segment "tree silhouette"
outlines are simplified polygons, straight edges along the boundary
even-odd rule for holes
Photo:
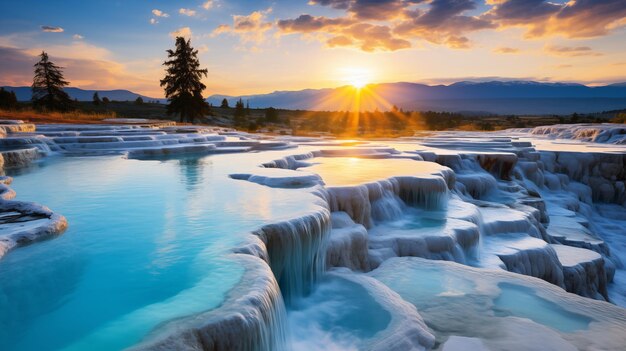
[[[39,109],[56,110],[69,110],[72,105],[72,101],[67,93],[62,89],[70,83],[65,81],[61,69],[49,60],[47,53],[43,52],[40,55],[40,61],[35,64],[34,77],[32,87],[32,99],[34,107]]]
[[[94,92],[93,96],[92,101],[94,105],[100,105],[101,102],[98,92]]]
[[[244,104],[241,98],[236,102],[234,114],[234,122],[236,126],[244,126],[246,121],[245,117],[246,113],[245,109]]]
[[[144,101],[142,97],[140,96],[138,96],[135,101],[134,103],[138,105],[140,105],[144,103]]]
[[[279,118],[278,112],[275,108],[271,107],[269,107],[269,108],[265,110],[265,121],[269,123],[273,123],[278,122],[278,116]]]
[[[225,98],[224,98],[221,103],[220,107],[223,108],[229,108],[229,104],[227,99]]]
[[[17,98],[14,91],[6,91],[4,88],[0,87],[0,108],[3,109],[9,110],[13,110],[18,108],[18,103]]]
[[[167,66],[165,78],[160,81],[160,86],[165,88],[165,95],[169,102],[167,109],[168,115],[179,115],[181,122],[187,121],[193,123],[195,119],[204,115],[210,113],[210,108],[202,96],[202,92],[206,87],[201,81],[202,76],[207,76],[208,70],[199,68],[200,64],[197,57],[198,51],[191,46],[190,40],[186,40],[182,37],[177,37],[175,44],[176,50],[167,50],[169,60],[165,61],[163,65]]]

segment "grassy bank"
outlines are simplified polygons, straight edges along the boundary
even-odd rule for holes
[[[27,108],[23,108],[25,109],[6,111],[8,110],[0,110],[0,119],[11,119],[34,123],[71,123],[92,124],[103,123],[102,121],[106,119],[116,118],[116,113],[114,112],[94,113],[81,111],[57,112],[42,112]]]

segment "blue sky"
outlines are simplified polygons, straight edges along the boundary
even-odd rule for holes
[[[7,63],[0,68],[0,85],[28,85],[31,79],[31,69],[36,53],[45,50],[66,69],[66,76],[73,86],[94,89],[126,88],[157,97],[163,96],[157,82],[162,76],[161,63],[176,34],[190,37],[194,46],[200,50],[201,64],[209,69],[207,93],[243,94],[292,89],[331,87],[349,83],[357,78],[371,82],[412,81],[443,83],[466,79],[493,77],[555,81],[575,81],[590,84],[602,84],[626,80],[626,3],[622,0],[591,1],[493,0],[377,0],[243,1],[221,0],[156,1],[26,1],[0,3],[0,59]]]

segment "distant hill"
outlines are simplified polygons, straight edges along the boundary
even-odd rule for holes
[[[589,113],[626,108],[626,83],[616,84],[598,87],[591,87],[580,84],[560,83],[545,83],[530,81],[509,81],[469,82],[465,81],[447,85],[429,85],[414,83],[394,83],[372,84],[361,90],[361,110],[388,110],[393,105],[408,110],[424,110],[475,113],[516,114],[556,114]],[[225,97],[233,107],[236,100],[241,98],[249,103],[251,107],[259,108],[270,107],[289,109],[318,110],[351,110],[354,99],[354,88],[347,86],[331,89],[311,89],[296,91],[278,91],[268,94],[241,96],[212,95],[207,100],[217,106]]]
[[[160,102],[166,102],[166,99],[159,99],[145,96],[126,90],[87,90],[71,87],[64,89],[72,99],[76,99],[80,101],[92,101],[93,95],[96,91],[101,99],[106,97],[110,100],[121,101],[134,101],[140,96],[146,101],[151,100],[149,101],[157,100]],[[32,95],[30,87],[16,87],[4,86],[3,89],[10,91],[14,91],[17,97],[18,101],[30,101]]]

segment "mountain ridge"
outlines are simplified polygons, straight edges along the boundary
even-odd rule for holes
[[[168,100],[161,98],[153,98],[124,89],[98,90],[88,89],[84,89],[73,87],[68,87],[64,89],[72,99],[76,99],[80,101],[92,101],[94,92],[98,92],[100,99],[106,97],[111,100],[122,101],[133,101],[139,97],[147,101],[151,101],[156,100],[162,103]],[[15,92],[17,97],[18,101],[30,101],[32,96],[31,87],[25,86],[13,87],[15,86],[1,86],[6,90]]]
[[[626,83],[619,83],[596,87],[592,87],[577,83],[522,81],[506,81],[493,80],[485,82],[462,81],[446,85],[431,85],[407,82],[368,84],[361,94],[372,95],[372,99],[361,99],[361,110],[388,110],[395,106],[408,110],[425,110],[455,112],[487,112],[495,114],[556,114],[589,113],[626,108]],[[239,98],[248,101],[251,107],[260,108],[270,107],[289,109],[314,110],[340,110],[355,109],[332,97],[354,94],[355,88],[348,86],[327,89],[311,89],[295,91],[276,91],[272,93],[240,96],[224,95],[212,95],[206,100],[218,106],[225,97],[232,107]]]

